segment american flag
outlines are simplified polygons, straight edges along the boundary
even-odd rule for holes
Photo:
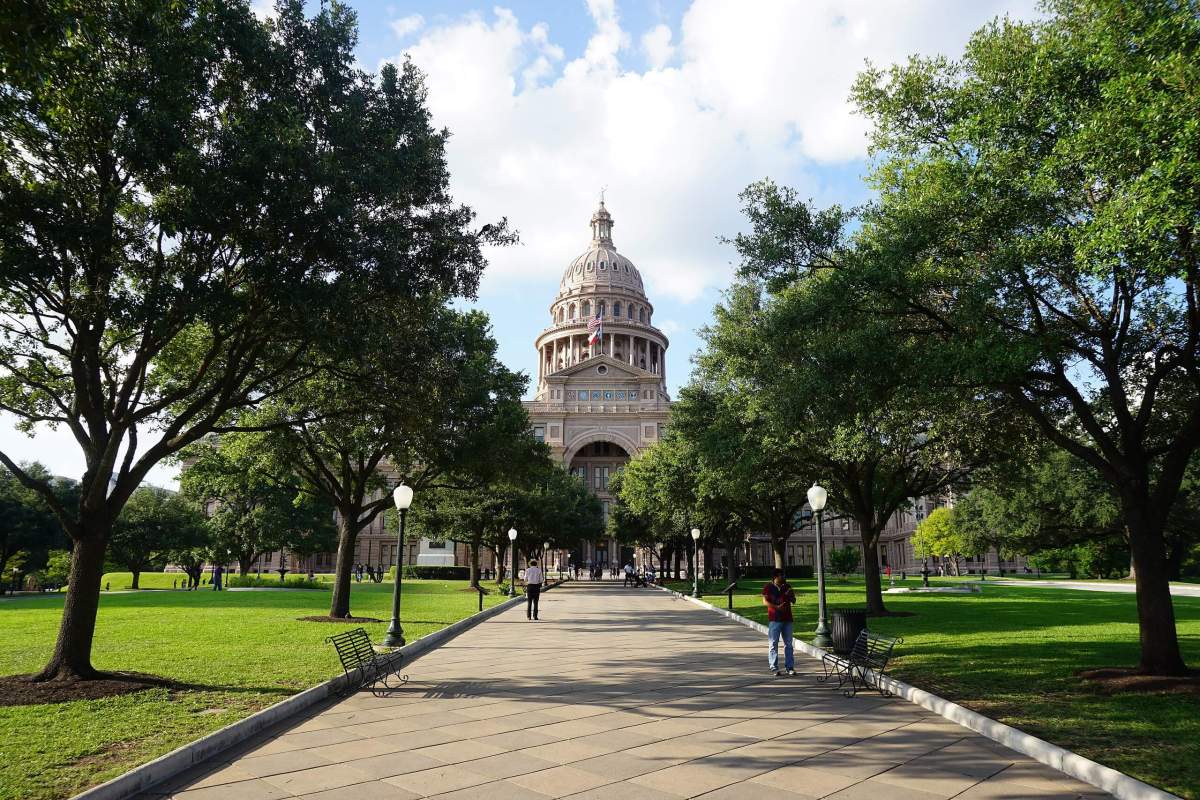
[[[602,318],[598,312],[595,317],[588,322],[588,330],[590,334],[588,344],[592,345],[601,340],[603,334],[602,327]]]

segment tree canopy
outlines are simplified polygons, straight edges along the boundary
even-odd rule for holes
[[[26,429],[62,425],[73,435],[85,465],[77,504],[63,504],[47,481],[25,471],[2,451],[0,461],[27,487],[40,493],[74,543],[72,571],[59,638],[41,679],[94,678],[90,655],[105,550],[120,511],[154,465],[212,432],[227,430],[245,412],[336,366],[340,359],[314,356],[314,345],[354,353],[360,342],[339,326],[368,310],[426,297],[472,294],[484,263],[482,245],[509,237],[502,223],[476,229],[470,209],[452,202],[444,151],[448,133],[431,126],[422,75],[409,62],[371,76],[355,66],[356,20],[345,4],[324,4],[309,18],[301,0],[279,2],[274,20],[260,23],[245,3],[102,1],[45,5],[22,37],[0,36],[4,68],[0,98],[0,409],[17,416]]]

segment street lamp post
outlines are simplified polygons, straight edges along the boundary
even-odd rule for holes
[[[550,544],[548,541],[543,542],[542,560],[541,567],[544,580],[548,580],[548,576],[549,564],[548,564]]]
[[[694,583],[692,597],[697,598],[701,596],[699,591],[698,582],[699,569],[698,558],[698,543],[701,533],[698,528],[692,528],[690,532],[693,542],[692,567]]]
[[[817,517],[816,537],[818,600],[818,620],[814,635],[814,646],[828,649],[832,644],[827,623],[825,582],[824,577],[823,530],[823,510],[827,501],[827,491],[816,483],[806,492],[809,503]]]
[[[388,647],[403,647],[405,643],[401,623],[399,617],[400,611],[402,584],[402,572],[406,515],[413,498],[413,491],[411,487],[401,484],[394,489],[393,498],[400,517],[399,523],[396,574],[394,585],[392,609],[392,617],[383,644]]]
[[[516,573],[517,572],[515,542],[518,534],[516,528],[510,528],[508,532],[508,536],[510,543],[510,560],[511,564],[510,579],[509,597],[516,597],[515,589]]]

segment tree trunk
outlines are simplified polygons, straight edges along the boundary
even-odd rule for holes
[[[1162,675],[1183,675],[1188,672],[1179,647],[1172,599],[1170,593],[1162,525],[1153,523],[1142,508],[1130,508],[1125,503],[1124,515],[1129,534],[1136,580],[1136,590],[1141,650],[1139,670],[1145,674]]]
[[[140,580],[140,571],[138,570],[131,571],[132,576],[131,589],[136,590],[140,588],[139,584]]]
[[[682,553],[680,547],[672,547],[673,574],[675,580],[681,580],[681,567]]]
[[[1137,577],[1137,571],[1132,549],[1132,546],[1131,548],[1129,569],[1128,573],[1127,578],[1136,581]]]
[[[36,677],[36,681],[91,679],[99,674],[90,663],[90,656],[98,608],[105,550],[111,529],[110,525],[93,524],[85,527],[85,536],[74,543],[67,591],[57,640],[51,660]]]
[[[703,576],[705,580],[711,580],[714,578],[713,567],[714,562],[713,553],[713,546],[710,544],[703,547],[704,563],[704,574]]]
[[[865,581],[865,590],[868,614],[886,614],[887,610],[882,597],[881,574],[878,562],[878,543],[880,530],[863,524],[863,520],[858,519],[860,527],[863,550],[863,562]]]
[[[356,536],[358,531],[356,526],[362,510],[356,507],[339,508],[338,527],[339,539],[333,588],[329,617],[344,619],[350,617],[350,597]]]
[[[238,560],[239,564],[239,574],[246,577],[249,573],[251,564],[257,554],[243,555],[239,554]]]
[[[480,572],[479,559],[479,543],[477,539],[470,542],[470,551],[471,555],[470,570],[470,586],[475,589],[479,589],[479,576]]]
[[[774,566],[775,569],[786,569],[785,557],[787,537],[781,539],[773,537],[772,542],[772,547]]]

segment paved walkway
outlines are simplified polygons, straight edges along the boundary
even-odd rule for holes
[[[1099,592],[1130,593],[1136,593],[1136,584],[1129,582],[1120,583],[1112,582],[1094,582],[1059,580],[1016,580],[994,579],[979,584],[986,585],[1008,586],[1022,588],[1055,588]],[[1170,583],[1170,592],[1172,596],[1200,597],[1200,584]]]
[[[850,700],[815,680],[819,664],[799,656],[799,676],[779,679],[766,673],[765,640],[755,632],[657,590],[570,583],[543,596],[541,622],[526,622],[523,609],[509,610],[411,664],[407,689],[386,699],[362,693],[219,757],[143,798],[266,800],[299,796],[312,800],[552,798],[650,800],[702,797],[708,800],[802,800],[806,798],[908,800],[1107,797],[1100,792],[904,701],[864,694]]]

